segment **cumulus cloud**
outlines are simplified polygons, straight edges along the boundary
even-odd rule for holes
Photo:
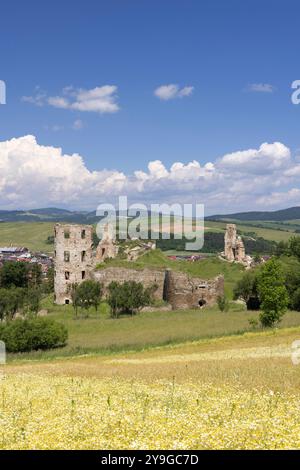
[[[159,87],[154,90],[154,95],[160,99],[165,101],[177,98],[181,98],[189,96],[193,93],[195,87],[191,86],[187,86],[180,88],[179,85],[175,84],[170,84],[168,85],[163,85]]]
[[[60,95],[54,96],[48,96],[47,93],[38,91],[34,96],[23,96],[21,101],[33,104],[37,106],[43,106],[48,105],[57,108],[74,110],[82,112],[93,112],[102,114],[107,113],[115,113],[119,111],[117,91],[117,86],[113,85],[106,85],[94,88],[89,90],[83,89],[78,89],[71,87],[65,87]]]
[[[30,208],[40,206],[56,206],[83,209],[95,209],[100,202],[114,202],[118,195],[127,195],[131,202],[143,202],[147,204],[154,202],[178,203],[196,202],[205,204],[206,213],[218,213],[243,210],[284,207],[289,204],[300,205],[300,165],[292,156],[289,148],[280,142],[264,143],[257,149],[240,150],[223,156],[214,161],[203,164],[196,160],[187,163],[175,162],[168,168],[161,160],[150,161],[147,170],[138,169],[131,174],[126,174],[121,171],[102,168],[92,171],[87,168],[83,157],[78,154],[64,154],[61,148],[40,145],[34,136],[30,135],[0,142],[0,208]]]
[[[247,171],[254,173],[259,173],[266,168],[271,169],[278,169],[285,168],[288,164],[290,160],[290,150],[283,144],[279,142],[277,142],[270,144],[264,143],[257,149],[250,149],[242,151],[237,151],[223,156],[220,160],[220,166],[230,169],[240,170],[243,172]]]
[[[251,83],[253,84],[249,84],[246,88],[246,91],[252,92],[265,93],[273,93],[276,89],[276,87],[271,84],[265,83]]]

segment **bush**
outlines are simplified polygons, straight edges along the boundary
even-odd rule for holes
[[[6,323],[0,324],[0,340],[4,341],[8,352],[26,352],[34,350],[45,350],[65,346],[67,341],[68,333],[65,326],[51,319],[41,318],[35,318],[28,320],[23,320],[19,319]]]
[[[259,327],[259,322],[258,320],[253,318],[249,318],[248,321],[249,325],[254,329]]]
[[[142,283],[138,283],[134,281],[130,281],[122,283],[121,284],[113,280],[108,287],[109,294],[107,301],[111,309],[111,317],[118,317],[120,313],[128,313],[133,315],[142,308],[146,306],[151,304],[152,296],[156,286],[154,285],[148,288],[144,288]]]
[[[229,303],[227,298],[225,297],[227,296],[219,296],[217,299],[218,307],[221,312],[227,312],[229,309]]]

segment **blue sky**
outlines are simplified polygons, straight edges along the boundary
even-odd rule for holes
[[[175,162],[186,164],[195,160],[202,166],[208,162],[215,163],[229,153],[260,148],[261,144],[279,142],[289,149],[290,155],[284,164],[294,176],[298,173],[297,158],[300,147],[300,107],[291,103],[291,82],[300,78],[299,63],[299,2],[295,1],[181,0],[58,1],[42,2],[36,0],[12,1],[1,5],[0,50],[0,79],[7,83],[7,105],[0,105],[0,142],[6,142],[28,135],[35,136],[37,145],[62,148],[62,155],[80,154],[88,171],[118,172],[129,178],[138,170],[148,173],[148,162],[159,160],[168,171]],[[298,194],[294,192],[290,198],[285,194],[298,188],[298,180],[277,180],[277,187],[271,187],[273,172],[267,184],[261,181],[254,201],[237,192],[233,198],[225,202],[220,192],[219,202],[224,204],[224,211],[266,206],[275,208],[298,203]],[[96,196],[79,205],[80,194],[57,194],[55,198],[41,198],[38,189],[28,200],[23,193],[24,181],[16,183],[10,179],[2,196],[2,207],[56,203],[61,206],[94,205]],[[87,92],[105,86],[116,87],[112,95],[116,110],[112,112],[86,111],[74,106],[81,89]],[[208,190],[210,195],[201,192],[203,174],[199,181],[185,188],[185,200],[189,190],[198,194],[212,211],[223,212],[216,198],[218,184]],[[181,184],[169,197],[165,191],[166,181],[158,183],[156,178],[157,193],[154,199],[166,198],[174,199],[183,190]],[[160,86],[178,85],[178,93],[167,100],[153,94]],[[52,97],[66,99],[68,105],[59,106],[48,104]],[[177,96],[184,87],[192,87],[186,96]],[[138,188],[139,193],[149,193],[149,188]],[[248,171],[234,168],[237,173]],[[282,189],[285,197],[277,196]],[[258,174],[262,178],[266,168]],[[13,184],[15,189],[8,194]]]

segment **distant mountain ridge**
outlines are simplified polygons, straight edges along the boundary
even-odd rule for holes
[[[65,222],[87,224],[92,224],[99,220],[99,217],[96,217],[95,211],[91,212],[79,211],[72,211],[63,209],[53,208],[40,208],[42,209],[24,210],[0,210],[0,222]]]
[[[224,221],[229,220],[252,221],[257,221],[255,220],[264,221],[271,221],[282,222],[296,219],[300,219],[300,207],[293,207],[285,209],[274,211],[255,211],[234,213],[230,214],[214,215],[206,217],[207,220],[215,220]]]
[[[30,210],[0,210],[0,222],[39,222],[43,221],[48,222],[63,222],[87,224],[93,224],[99,221],[99,216],[96,216],[96,211],[73,211],[65,209],[51,208],[41,208]],[[208,220],[224,221],[228,220],[253,221],[271,221],[282,222],[290,220],[299,219],[300,221],[300,206],[274,211],[255,211],[226,214],[220,214],[204,217]]]

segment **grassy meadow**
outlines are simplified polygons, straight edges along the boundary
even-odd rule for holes
[[[112,319],[109,314],[107,303],[102,303],[98,311],[91,310],[87,318],[85,311],[79,312],[78,317],[74,318],[74,312],[71,305],[56,306],[52,304],[50,298],[44,301],[42,307],[48,309],[48,316],[63,323],[67,327],[69,334],[68,344],[63,348],[55,349],[44,352],[39,351],[19,354],[8,354],[8,362],[15,362],[33,360],[51,360],[61,357],[68,357],[84,355],[108,355],[123,351],[140,351],[172,344],[176,344],[204,339],[236,335],[246,332],[253,331],[248,319],[258,319],[258,312],[246,311],[243,305],[232,302],[228,313],[221,313],[216,306],[207,309],[197,310],[159,311],[143,312],[134,316],[124,315],[117,319]],[[283,328],[300,326],[300,313],[288,311],[279,327]]]
[[[287,226],[283,228],[282,226],[275,226],[275,223],[270,229],[270,225],[264,221],[262,222],[257,221],[256,224],[263,225],[263,227],[259,227],[252,223],[248,222],[244,224],[240,222],[236,221],[231,222],[236,224],[237,228],[243,232],[253,232],[259,237],[269,240],[277,242],[284,241],[288,241],[291,236],[293,236],[294,231],[291,227]],[[224,232],[226,224],[226,222],[216,222],[208,220],[205,224],[206,231]],[[281,230],[278,229],[281,228]]]
[[[3,374],[0,379],[0,448],[5,449],[257,449],[294,449],[300,447],[300,380],[299,367],[293,365],[291,359],[291,343],[300,337],[300,326],[292,328],[286,328],[199,340],[136,351],[115,352],[108,355],[94,355],[55,359],[51,361],[30,361],[10,363],[3,368]]]
[[[50,222],[31,222],[33,223],[25,222],[0,222],[0,246],[8,246],[12,245],[21,246],[25,246],[32,251],[53,252],[53,245],[46,244],[47,237],[53,235],[53,231],[54,223]]]

